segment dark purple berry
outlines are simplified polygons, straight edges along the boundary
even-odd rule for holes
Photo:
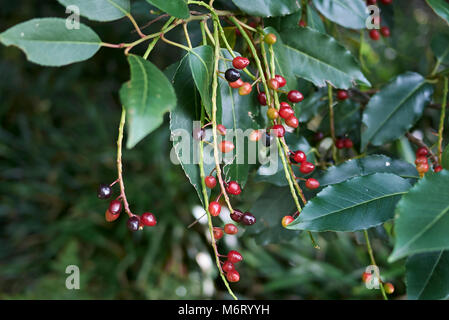
[[[107,199],[111,197],[112,191],[110,186],[106,184],[101,184],[98,189],[97,194],[98,198],[103,199]]]

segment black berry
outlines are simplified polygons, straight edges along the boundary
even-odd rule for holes
[[[112,191],[110,186],[106,184],[101,184],[98,189],[97,194],[98,198],[103,199],[107,199],[111,197]]]
[[[254,215],[249,212],[246,212],[243,216],[241,221],[244,225],[248,225],[248,226],[252,225],[256,223],[256,219]]]
[[[132,231],[137,231],[139,228],[140,224],[140,220],[137,216],[133,216],[128,219],[127,224],[128,229]]]
[[[225,76],[226,80],[230,82],[234,82],[240,79],[240,72],[232,67],[225,72]]]
[[[242,218],[244,214],[242,211],[235,209],[234,210],[234,211],[230,216],[233,221],[237,222],[241,222]]]

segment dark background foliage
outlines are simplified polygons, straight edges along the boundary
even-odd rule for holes
[[[195,219],[191,211],[199,205],[198,197],[179,167],[169,161],[170,147],[168,121],[133,149],[124,151],[125,177],[128,197],[135,212],[153,211],[158,217],[158,227],[132,234],[126,229],[124,217],[111,225],[104,220],[106,204],[96,198],[97,185],[115,180],[115,144],[120,113],[118,91],[122,83],[130,78],[126,58],[115,50],[103,48],[93,59],[62,68],[43,68],[26,61],[21,50],[0,46],[0,299],[136,299],[229,298],[217,275],[207,238],[207,228],[200,224],[189,230],[185,228]],[[317,236],[322,250],[313,249],[307,236],[302,234],[285,243],[260,246],[251,235],[242,235],[235,244],[232,237],[220,244],[224,253],[227,243],[238,248],[246,258],[241,267],[242,280],[234,288],[239,297],[265,299],[306,299],[379,298],[378,292],[367,290],[359,279],[369,260],[361,236],[351,233],[325,233]],[[393,76],[409,70],[428,74],[432,61],[429,46],[431,35],[443,25],[425,5],[423,1],[395,1],[392,39],[368,45],[363,49],[369,72],[368,77],[372,83],[385,83]],[[64,8],[55,1],[0,1],[0,31],[33,17],[65,16]],[[383,227],[372,232],[375,252],[384,277],[396,285],[395,298],[403,297],[405,291],[403,263],[387,264],[386,259],[392,247]],[[130,25],[125,19],[110,23],[100,24],[82,19],[98,32],[102,39],[111,42],[135,38]],[[160,43],[149,58],[161,69],[180,59],[182,53]],[[249,209],[261,193],[270,186],[263,183],[250,182],[239,202],[240,206]],[[81,272],[81,290],[73,291],[65,289],[65,267],[72,264],[79,265]],[[340,33],[336,26],[327,26],[330,34],[336,37],[357,55],[356,45],[359,35],[350,31]],[[144,1],[133,1],[133,8],[141,25],[152,19],[149,6]],[[424,130],[437,122],[438,114],[429,110],[418,126]],[[276,199],[278,190],[269,188],[268,195]],[[398,151],[391,149],[389,153],[395,155]]]

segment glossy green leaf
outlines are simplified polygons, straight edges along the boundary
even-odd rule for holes
[[[289,241],[298,235],[298,231],[287,230],[282,227],[281,221],[284,216],[292,214],[295,210],[295,205],[293,201],[288,187],[281,188],[272,186],[265,191],[254,203],[250,211],[250,212],[254,214],[258,222],[245,231],[245,235],[254,238],[261,245],[266,245],[272,243],[279,243]]]
[[[19,24],[11,28],[0,34],[0,42],[7,46],[13,45],[19,47],[26,55],[28,60],[35,63],[46,66],[61,66],[89,59],[99,50],[101,41],[97,34],[90,28],[84,24],[80,24],[80,28],[69,30],[66,26],[66,20],[61,18],[44,18],[31,20]]]
[[[449,169],[449,145],[447,145],[444,149],[442,157],[442,164],[443,168],[448,169]]]
[[[407,295],[410,300],[424,300],[449,299],[449,251],[445,250],[438,251],[414,255],[407,260],[406,267],[406,273]]]
[[[442,63],[449,64],[449,36],[445,34],[438,34],[432,39],[431,46],[432,50],[434,53],[437,59],[437,63]]]
[[[185,0],[145,0],[149,3],[153,5],[159,9],[167,13],[172,16],[176,17],[180,19],[185,19],[189,18],[190,14],[189,9]]]
[[[59,3],[67,7],[72,6],[77,6],[81,15],[86,17],[91,20],[98,21],[111,21],[119,19],[125,16],[130,13],[130,0],[58,0]]]
[[[445,20],[445,22],[449,24],[449,4],[447,1],[443,0],[426,0],[428,4],[433,10],[433,11],[443,19]]]
[[[244,0],[232,0],[235,5],[241,10],[249,15],[265,17],[269,17],[282,16],[290,14],[300,9],[299,1],[295,0],[250,0],[252,1]]]
[[[362,132],[362,150],[366,149],[367,145],[370,143],[376,146],[380,146],[388,142],[395,140],[407,132],[417,121],[421,116],[426,105],[430,101],[433,91],[433,86],[427,83],[423,77],[418,73],[408,72],[395,78],[379,92],[371,98],[364,112],[362,121],[364,125]]]
[[[358,64],[355,59],[349,51],[341,45],[334,39],[334,38],[308,27],[302,28],[289,29],[283,32],[282,37],[284,43],[283,48],[290,62],[290,66],[294,74],[307,80],[314,83],[318,87],[326,86],[326,82],[330,83],[335,87],[345,89],[352,87],[357,82],[370,85],[369,81],[365,77],[360,70]]]
[[[176,105],[176,96],[173,88],[171,84],[164,74],[155,66],[150,62],[136,55],[129,55],[128,60],[131,71],[131,80],[123,85],[120,93],[121,101],[127,111],[128,134],[127,143],[127,148],[132,148],[146,136],[160,126],[163,121],[163,115],[167,112],[173,109]]]
[[[366,19],[368,18],[368,14],[366,10],[366,2],[363,0],[313,0],[313,3],[317,9],[319,11],[328,19],[344,27],[354,29],[362,29],[366,28]]]
[[[376,173],[368,176],[356,177],[341,183],[328,186],[324,189],[314,198],[309,201],[297,219],[290,224],[288,228],[294,230],[325,231],[341,231],[350,232],[360,230],[365,230],[383,223],[393,218],[395,206],[403,194],[405,194],[411,186],[408,181],[398,176],[387,173]]]
[[[307,9],[307,26],[318,31],[322,33],[326,33],[326,30],[323,22],[321,18],[314,8],[310,5]]]
[[[321,89],[305,97],[305,98],[301,103],[296,105],[298,118],[300,122],[307,122],[319,113],[324,109],[328,109],[328,105],[327,101],[322,98],[327,97],[327,90]]]
[[[200,94],[207,113],[210,117],[212,114],[212,102],[211,89],[213,73],[214,59],[214,55],[212,47],[208,46],[200,46],[193,49],[187,55],[194,81],[197,87]]]
[[[335,131],[336,136],[343,136],[357,130],[359,133],[361,124],[361,114],[360,110],[361,106],[357,103],[349,99],[338,103],[334,108],[334,122],[336,126]],[[320,131],[326,134],[330,133],[330,123],[329,112],[327,112],[326,115],[321,122]]]
[[[415,166],[407,162],[382,155],[371,155],[366,157],[358,159],[351,159],[337,166],[333,166],[321,173],[315,178],[320,181],[320,185],[323,186],[340,183],[352,178],[360,176],[364,176],[376,173],[389,173],[397,175],[405,179],[418,179],[419,175]]]
[[[395,261],[408,255],[419,253],[449,249],[449,239],[448,235],[449,225],[449,171],[445,170],[438,173],[430,173],[420,180],[398,204],[396,222],[395,224],[396,240],[394,249],[388,261]]]

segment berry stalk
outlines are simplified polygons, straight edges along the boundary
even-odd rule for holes
[[[445,113],[446,109],[447,108],[443,107],[441,109],[440,121],[438,135],[438,157],[439,163],[442,163],[442,159],[443,147],[442,148],[443,140],[443,133],[444,129]],[[442,106],[447,106],[446,105],[447,101],[448,89],[448,78],[444,76],[444,84],[443,99]]]

